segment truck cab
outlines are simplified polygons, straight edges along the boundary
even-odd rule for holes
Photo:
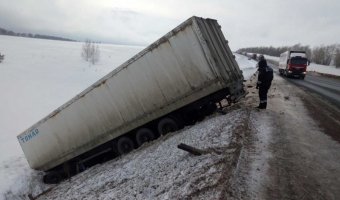
[[[307,66],[309,65],[309,61],[306,55],[305,51],[286,51],[280,55],[279,67],[279,71],[281,75],[284,75],[288,77],[298,77],[302,79],[304,79],[306,74]]]

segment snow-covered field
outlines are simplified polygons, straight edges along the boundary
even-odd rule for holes
[[[307,67],[307,71],[316,72],[324,74],[340,76],[340,68],[337,68],[334,66],[319,65],[319,64],[312,63]]]
[[[314,63],[309,63],[311,64],[307,67],[307,71],[313,72],[317,72],[319,73],[331,75],[340,76],[340,68],[336,68],[335,66],[331,66],[321,65]],[[279,57],[277,57],[265,55],[266,59],[271,60],[277,62],[279,62]]]
[[[0,36],[0,52],[5,55],[5,60],[0,65],[0,89],[2,93],[0,101],[0,138],[1,142],[0,151],[0,200],[4,198],[4,193],[22,194],[26,194],[30,191],[40,191],[44,189],[45,185],[39,184],[41,173],[30,169],[18,143],[16,137],[20,133],[64,103],[131,57],[140,51],[142,47],[100,44],[100,61],[95,65],[90,65],[80,58],[82,43],[45,40],[15,37],[5,36]],[[236,59],[244,73],[245,78],[249,78],[256,70],[255,66],[257,62],[248,60],[246,57],[236,54]]]
[[[141,47],[99,44],[101,53],[99,63],[95,65],[90,65],[81,58],[81,53],[82,43],[44,40],[5,36],[0,36],[0,52],[5,55],[5,59],[0,65],[0,89],[2,93],[0,101],[0,138],[1,142],[0,149],[0,194],[7,190],[10,185],[26,184],[22,179],[30,178],[28,175],[31,171],[28,166],[27,162],[17,141],[16,136],[29,127],[96,81],[108,73],[142,49]]]

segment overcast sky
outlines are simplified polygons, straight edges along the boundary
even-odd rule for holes
[[[145,46],[151,43],[191,16],[195,15],[200,17],[217,19],[233,51],[243,47],[260,46],[277,46],[292,45],[297,43],[314,46],[324,44],[340,43],[340,0],[0,0],[0,27],[12,30],[16,32],[27,32],[60,36],[78,40],[90,39],[100,41],[120,44],[141,45]]]

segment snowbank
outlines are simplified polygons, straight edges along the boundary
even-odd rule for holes
[[[243,77],[244,75],[245,80],[247,80],[255,73],[257,69],[256,66],[257,62],[254,60],[253,59],[249,60],[248,57],[235,53],[235,58],[240,68],[243,72]]]
[[[307,67],[307,71],[312,71],[325,74],[331,75],[340,76],[340,68],[337,68],[334,66],[319,65],[319,64],[312,63]]]
[[[43,176],[43,172],[33,171],[35,170],[30,169],[24,156],[25,155],[19,155],[21,156],[11,158],[5,161],[0,162],[0,175],[1,179],[0,184],[0,199],[27,199],[27,195],[33,192],[40,193],[46,190],[50,186],[46,185],[41,182],[41,177]]]
[[[235,136],[235,131],[247,116],[247,111],[237,110],[222,116],[216,115],[200,123],[177,132],[166,135],[122,157],[91,168],[82,173],[72,177],[70,181],[65,181],[55,187],[47,194],[38,199],[154,199],[184,199],[189,197],[195,199],[216,199],[222,191],[218,186],[221,182],[226,169],[225,165],[229,164],[228,160],[233,154],[234,149],[228,147]],[[203,156],[194,156],[177,148],[179,143],[185,143],[207,151]],[[26,195],[19,192],[19,193],[7,193],[6,197],[10,199]],[[33,196],[39,195],[37,190],[32,190]]]
[[[268,55],[264,55],[267,60],[276,61],[274,62],[279,62],[279,57],[270,56]]]

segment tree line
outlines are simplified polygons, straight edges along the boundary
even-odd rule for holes
[[[42,39],[58,40],[65,41],[76,41],[66,38],[60,37],[48,35],[35,34],[29,33],[18,33],[8,30],[1,28],[0,29],[0,35],[16,36],[21,37],[35,38]]]
[[[2,55],[0,51],[0,64],[4,59],[5,55]]]
[[[242,48],[236,51],[239,53],[247,52],[252,53],[262,54],[279,57],[281,53],[282,53],[289,50],[296,50],[305,51],[309,59],[313,62],[317,64],[328,65],[333,65],[337,67],[338,69],[340,66],[340,44],[326,45],[322,45],[311,48],[309,45],[307,45],[296,44],[292,46],[272,47],[273,46],[267,47],[256,47]]]

